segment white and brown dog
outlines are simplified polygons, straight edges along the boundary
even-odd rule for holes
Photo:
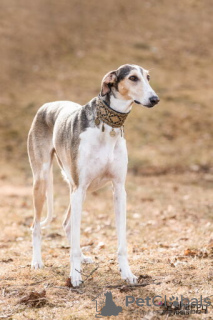
[[[114,196],[114,202],[118,240],[118,262],[122,278],[133,284],[137,282],[137,277],[131,272],[127,257],[126,232],[126,201],[125,182],[128,162],[126,144],[123,134],[123,124],[132,107],[133,101],[147,107],[152,107],[159,102],[159,98],[150,86],[148,71],[136,65],[124,65],[105,75],[102,81],[100,94],[84,106],[68,101],[61,101],[44,104],[37,112],[28,135],[28,152],[33,175],[33,192],[35,215],[32,230],[33,253],[32,262],[32,268],[37,269],[43,266],[41,254],[41,227],[47,226],[51,222],[53,213],[52,161],[54,154],[70,187],[70,204],[68,208],[64,226],[71,248],[71,267],[70,278],[73,286],[78,286],[82,283],[81,272],[81,262],[92,263],[91,259],[82,254],[80,246],[80,230],[82,207],[87,189],[92,190],[100,188],[107,182],[112,181]],[[48,214],[44,221],[40,223],[42,208],[46,197],[47,202]]]

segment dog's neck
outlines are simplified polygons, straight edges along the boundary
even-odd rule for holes
[[[102,96],[101,99],[107,103],[112,109],[121,113],[129,113],[131,111],[132,105],[134,101],[132,100],[128,100],[120,99],[114,95],[113,94],[109,94],[105,96]]]

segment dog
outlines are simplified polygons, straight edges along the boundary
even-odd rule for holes
[[[44,104],[38,111],[31,126],[28,136],[28,154],[33,176],[33,200],[35,213],[32,228],[32,236],[33,254],[31,267],[34,269],[43,268],[41,253],[41,227],[46,227],[50,224],[53,214],[53,187],[52,166],[53,156],[55,155],[63,174],[69,185],[70,191],[70,202],[63,225],[69,242],[71,246],[70,258],[71,268],[70,274],[71,282],[74,287],[78,286],[82,283],[81,272],[81,263],[92,263],[92,259],[83,255],[80,248],[80,230],[82,206],[87,190],[96,190],[111,181],[113,187],[114,203],[118,241],[118,261],[121,277],[132,284],[137,283],[137,278],[130,270],[127,255],[126,230],[126,198],[125,183],[128,164],[126,142],[124,136],[123,125],[134,103],[150,108],[159,103],[159,98],[149,83],[150,77],[148,71],[136,65],[127,64],[121,66],[116,70],[108,72],[104,77],[101,84],[101,90],[99,95],[83,106],[73,102],[65,101],[58,101]],[[46,198],[48,215],[45,220],[40,223],[42,210]]]

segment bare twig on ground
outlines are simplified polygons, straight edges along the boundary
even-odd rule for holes
[[[99,268],[99,263],[98,266],[91,271],[89,275],[84,274],[82,271],[78,271],[76,268],[75,270],[81,274],[87,277],[86,278],[86,279],[81,282],[83,283],[88,280],[88,278],[92,276],[95,271]]]
[[[125,285],[126,289],[127,288],[131,288],[144,287],[149,285],[152,283],[144,283],[142,284],[127,285]],[[104,286],[102,287],[109,288],[123,288],[124,286],[124,285],[106,285],[108,286]]]

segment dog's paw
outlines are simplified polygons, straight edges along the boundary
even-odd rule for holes
[[[123,270],[125,271],[121,271],[121,275],[122,279],[123,279],[131,284],[137,284],[137,277],[130,271],[132,270]]]
[[[80,273],[75,271],[75,273],[74,271],[71,275],[71,282],[73,286],[73,287],[77,287],[81,285],[83,281],[82,280],[81,274]]]
[[[137,279],[138,279],[132,272],[131,275],[128,275],[125,280],[131,284],[137,284]]]
[[[90,264],[94,263],[94,262],[91,257],[86,256],[82,254],[81,257],[81,262],[85,264]]]
[[[39,261],[40,260],[35,261],[33,260],[31,264],[31,269],[37,270],[38,269],[42,269],[44,266],[43,262],[41,260]]]

